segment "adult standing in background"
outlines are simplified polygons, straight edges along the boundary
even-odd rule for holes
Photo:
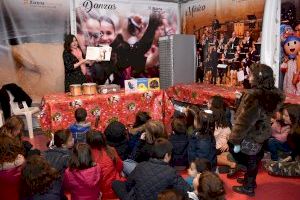
[[[69,86],[72,84],[81,84],[86,82],[87,81],[85,76],[87,72],[86,64],[86,59],[84,59],[82,50],[81,49],[78,44],[77,38],[73,35],[70,34],[65,36],[64,47],[63,58],[65,70],[65,92],[69,92]]]

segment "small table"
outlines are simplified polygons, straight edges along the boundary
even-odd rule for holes
[[[206,104],[210,98],[216,95],[219,95],[223,97],[225,102],[229,105],[234,105],[235,101],[235,92],[237,91],[241,92],[243,89],[240,87],[234,87],[222,86],[210,84],[203,84],[196,83],[192,84],[186,85],[181,84],[171,87],[166,90],[168,97],[172,99],[173,100],[187,103],[199,105]]]
[[[91,122],[92,128],[102,131],[104,131],[107,125],[112,121],[117,120],[128,126],[134,125],[136,115],[138,111],[143,111],[148,112],[153,119],[163,121],[165,125],[169,124],[174,111],[172,103],[163,90],[159,91],[150,91],[139,93],[132,93],[126,94],[122,89],[120,92],[108,94],[84,95],[74,97],[64,93],[53,94],[45,95],[42,100],[42,110],[40,114],[40,121],[42,129],[54,131],[67,128],[76,121],[74,115],[76,108],[81,107],[85,108],[87,111],[87,121]],[[97,128],[96,125],[97,118],[99,118],[99,122]]]
[[[233,106],[235,102],[235,92],[237,91],[242,92],[244,89],[241,87],[233,87],[235,86],[229,87],[230,86],[220,85],[206,84],[192,83],[194,84],[185,85],[181,84],[174,86],[171,87],[166,90],[168,97],[174,100],[187,103],[198,105],[202,105],[207,103],[210,98],[216,95],[219,95],[223,97],[225,102],[230,106]],[[298,96],[289,94],[287,95],[286,96],[285,103],[298,104],[300,104],[300,96]]]

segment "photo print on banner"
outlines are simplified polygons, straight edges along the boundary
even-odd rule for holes
[[[119,84],[124,87],[124,81],[133,78],[144,78],[159,77],[159,60],[158,41],[159,37],[179,33],[179,7],[177,3],[172,3],[152,1],[142,2],[144,1],[111,1],[89,0],[75,0],[75,15],[72,24],[72,29],[78,40],[81,48],[85,54],[87,46],[97,46],[108,45],[112,47],[111,60],[104,62],[91,62],[89,69],[89,74],[92,80],[100,85],[107,83]]]
[[[63,1],[59,0],[1,0],[0,3],[0,81],[0,87],[6,84],[14,83],[20,86],[32,98],[34,102],[40,102],[41,98],[47,93],[62,92],[64,88],[64,67],[62,58],[64,35],[70,32],[70,5],[68,0]]]
[[[239,86],[243,85],[247,89],[249,86],[248,74],[250,65],[260,61],[260,54],[261,40],[260,36],[262,29],[262,21],[264,10],[265,0],[245,0],[241,1],[237,0],[195,0],[182,4],[181,9],[183,34],[195,34],[197,41],[197,82],[202,82],[227,86]]]

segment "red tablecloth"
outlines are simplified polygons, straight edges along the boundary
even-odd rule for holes
[[[209,84],[202,84],[194,83],[196,84],[182,85],[182,84],[171,87],[166,90],[167,94],[170,98],[174,100],[198,105],[205,104],[206,104],[209,99],[213,96],[216,95],[220,95],[224,98],[225,102],[229,105],[233,105],[235,100],[235,92],[238,91],[242,91],[242,88],[234,87],[220,86]]]
[[[114,120],[118,120],[128,126],[134,124],[137,111],[145,111],[149,113],[152,119],[161,120],[168,126],[174,111],[173,105],[166,95],[165,91],[161,90],[162,91],[150,91],[143,93],[136,93],[126,94],[122,91],[117,93],[109,94],[100,94],[89,96],[82,95],[84,96],[73,97],[63,93],[57,94],[50,94],[43,97],[42,102],[42,110],[40,114],[40,122],[43,130],[50,130],[54,131],[68,127],[75,122],[74,113],[77,107],[84,107],[87,111],[87,121],[91,122],[94,129],[95,127],[96,117],[99,116],[100,118],[98,126],[96,129],[103,131],[110,122]]]
[[[182,85],[177,85],[169,88],[166,90],[168,97],[177,101],[189,103],[199,105],[207,103],[207,102],[212,96],[216,95],[220,95],[224,98],[225,102],[229,105],[233,105],[235,101],[235,91],[240,91],[244,90],[240,87],[236,87],[220,86],[209,84],[202,84],[194,83],[196,84]],[[286,95],[286,99],[285,102],[288,103],[296,104],[300,104],[300,96],[292,95]]]

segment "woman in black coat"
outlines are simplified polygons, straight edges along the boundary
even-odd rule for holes
[[[63,59],[65,70],[65,92],[69,92],[69,86],[72,84],[81,84],[86,82],[87,81],[85,76],[87,71],[85,63],[87,61],[83,58],[83,54],[78,44],[77,38],[73,35],[68,35],[65,37],[64,46]]]

